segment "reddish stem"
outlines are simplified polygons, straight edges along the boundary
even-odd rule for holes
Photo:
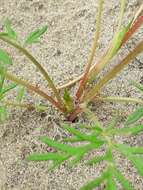
[[[126,43],[131,36],[135,33],[138,28],[140,28],[143,23],[143,15],[142,15],[138,17],[133,24],[126,34],[122,42],[121,46]]]
[[[67,118],[68,121],[72,122],[76,119],[78,114],[82,112],[82,107],[81,109],[79,105],[76,109],[75,107],[75,109]]]

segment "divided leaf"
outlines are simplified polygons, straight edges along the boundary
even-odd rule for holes
[[[64,125],[64,128],[74,135],[74,138],[77,138],[78,140],[87,142],[89,143],[84,145],[78,146],[71,146],[67,144],[64,144],[48,138],[49,137],[40,137],[40,140],[44,143],[51,147],[56,149],[56,152],[51,154],[45,153],[47,154],[33,154],[27,157],[29,158],[26,159],[36,161],[52,160],[55,162],[57,155],[57,161],[58,163],[55,163],[54,166],[57,166],[61,163],[59,163],[59,155],[61,155],[64,157],[60,157],[63,161],[68,159],[71,158],[70,162],[68,164],[70,167],[74,165],[81,160],[84,156],[86,154],[90,151],[95,149],[98,148],[103,145],[104,142],[100,140],[97,139],[96,136],[92,137],[90,135],[86,135],[71,127],[67,125]],[[54,159],[55,157],[55,161]]]
[[[79,129],[70,127],[68,124],[63,124],[63,128],[73,136],[64,139],[65,141],[70,142],[84,142],[84,145],[75,145],[77,144],[72,145],[66,144],[52,140],[47,137],[41,137],[40,140],[45,143],[49,146],[54,148],[56,152],[52,153],[34,154],[31,155],[26,159],[36,161],[52,161],[52,169],[60,165],[63,161],[68,161],[68,166],[72,166],[81,161],[84,156],[88,153],[96,149],[101,148],[105,148],[105,152],[103,155],[90,158],[86,163],[86,164],[90,165],[97,164],[103,161],[106,161],[107,166],[106,170],[102,172],[101,176],[89,182],[79,190],[92,190],[104,184],[104,190],[117,190],[117,186],[116,182],[118,181],[122,186],[124,190],[133,190],[132,186],[126,178],[121,173],[116,166],[116,161],[112,152],[114,152],[114,149],[118,151],[130,161],[135,167],[140,175],[143,176],[143,147],[131,147],[127,145],[123,144],[117,144],[114,135],[135,135],[142,131],[143,131],[143,124],[140,124],[132,126],[126,126],[123,128],[116,128],[117,120],[119,118],[115,117],[108,125],[108,127],[104,129],[100,123],[96,124],[92,124],[91,126],[83,124],[79,125]],[[136,113],[134,113],[129,116],[125,124],[129,122],[129,124],[133,124],[141,118],[140,113],[143,110],[141,109]],[[83,128],[85,132],[80,132]],[[104,144],[105,146],[101,146]]]
[[[96,138],[95,134],[87,135],[82,133],[78,130],[74,129],[76,128],[69,127],[69,126],[64,124],[63,126],[64,128],[65,129],[72,134],[76,136],[76,139],[78,139],[78,141],[85,141],[101,145],[101,144],[105,143],[104,142]]]
[[[39,38],[47,31],[47,26],[45,26],[43,27],[38,29],[33,32],[30,33],[27,37],[24,44],[25,44],[25,45],[39,42]]]

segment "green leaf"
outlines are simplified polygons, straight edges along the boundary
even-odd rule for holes
[[[138,125],[131,127],[127,127],[111,130],[107,132],[111,135],[136,135],[142,131],[143,131],[143,125],[141,124],[142,125]]]
[[[29,161],[50,161],[48,160],[57,161],[63,161],[68,157],[66,156],[55,153],[44,153],[42,154],[33,154],[29,155],[26,159]]]
[[[64,137],[63,142],[70,142],[74,143],[75,142],[79,142],[84,141],[84,140],[78,137],[72,137],[70,138],[65,138]]]
[[[104,190],[117,190],[116,184],[113,178],[108,178],[107,185],[106,189]]]
[[[17,40],[17,36],[16,32],[12,29],[11,24],[11,23],[7,18],[4,24],[5,29],[7,36],[8,37],[13,40]]]
[[[65,129],[69,132],[74,135],[80,140],[80,138],[82,142],[83,140],[86,141],[93,143],[99,144],[103,144],[104,142],[96,138],[97,137],[93,134],[94,135],[90,134],[92,135],[87,135],[82,133],[78,130],[76,130],[76,129],[69,126],[65,124],[63,125],[64,129]]]
[[[40,137],[40,140],[44,143],[52,147],[57,149],[58,150],[63,151],[71,155],[73,155],[79,153],[80,149],[75,147],[72,147],[68,145],[56,142],[57,141],[52,140],[47,137]]]
[[[60,161],[53,161],[53,162],[49,167],[48,165],[48,170],[51,171],[55,169],[56,167],[60,166],[60,163],[61,165],[64,160]],[[65,158],[65,160],[66,160],[66,159]]]
[[[67,89],[65,89],[64,92],[63,98],[68,111],[71,112],[72,112],[74,108],[73,101]]]
[[[42,111],[47,111],[49,107],[45,105],[40,105],[42,104],[38,105],[35,105],[36,110],[39,111],[44,112]]]
[[[116,184],[114,178],[113,168],[111,167],[109,167],[107,179],[106,189],[104,190],[117,190]]]
[[[141,119],[142,116],[143,118],[143,107],[141,107],[139,108],[128,117],[125,123],[127,125],[133,124],[134,123],[140,119]]]
[[[71,160],[69,164],[68,165],[69,167],[73,167],[75,165],[79,162],[80,162],[83,156],[84,156],[84,152],[81,153],[75,156],[75,158]]]
[[[78,125],[78,129],[79,128],[83,129],[81,128],[86,129],[92,131],[94,131],[94,133],[96,136],[101,134],[103,131],[100,124],[99,123],[95,123],[91,125],[83,124]]]
[[[17,98],[16,96],[16,101],[20,103],[20,101],[21,103],[24,96],[25,91],[25,87],[21,87],[18,89]]]
[[[120,183],[123,187],[124,190],[133,190],[133,189],[128,180],[126,180],[124,176],[123,176],[119,170],[115,169],[114,170],[114,177],[116,177],[116,178]]]
[[[126,4],[126,0],[120,0],[120,4],[121,4],[120,10],[119,23],[119,28],[122,24],[122,21],[125,10]]]
[[[51,147],[52,147],[58,150],[58,151],[62,151],[66,153],[70,156],[75,156],[76,158],[76,159],[80,157],[81,155],[83,158],[84,154],[85,154],[94,149],[99,147],[100,146],[102,145],[98,143],[99,144],[92,143],[94,144],[89,144],[81,146],[75,147],[70,146],[65,144],[59,143],[55,141],[50,139],[47,137],[40,137],[40,140],[44,143],[45,143]]]
[[[0,122],[6,121],[5,120],[7,117],[7,112],[5,107],[4,106],[0,106]]]
[[[91,165],[96,164],[102,161],[106,160],[107,156],[106,158],[106,155],[102,155],[104,156],[95,157],[88,161],[87,160],[87,164]]]
[[[2,93],[3,94],[4,94],[13,89],[18,86],[16,85],[18,84],[11,84],[3,88]]]
[[[138,171],[141,176],[143,176],[143,156],[142,158],[138,156],[130,155],[126,156],[128,155],[125,156],[131,161]]]
[[[116,126],[119,119],[119,116],[114,116],[111,120],[109,124],[108,125],[107,131],[115,128],[115,126]]]
[[[102,183],[103,183],[107,176],[107,172],[104,172],[101,176],[92,181],[91,181],[81,188],[79,189],[82,190],[92,190],[97,187]]]
[[[5,80],[5,75],[6,69],[2,66],[0,66],[0,73],[1,71],[0,80],[0,95],[2,95],[3,87]]]
[[[143,176],[143,157],[139,157],[138,155],[133,155],[134,152],[135,154],[135,150],[136,152],[137,154],[138,150],[140,155],[142,150],[141,148],[137,149],[136,150],[129,147],[129,149],[127,146],[123,145],[116,145],[116,147],[120,152],[121,153],[127,158],[131,161],[138,171],[141,176]],[[133,154],[132,151],[132,149],[133,150]]]
[[[65,89],[64,92],[63,98],[65,101],[66,102],[70,102],[71,100],[70,94],[69,93],[67,89]]]
[[[4,65],[8,65],[12,64],[12,60],[6,51],[5,51],[1,49],[0,50],[0,63],[2,63]]]
[[[43,27],[38,29],[33,32],[30,33],[27,37],[24,44],[25,44],[25,45],[34,43],[38,42],[40,37],[47,31],[47,26],[45,26]]]
[[[127,145],[123,144],[116,144],[115,147],[122,152],[126,154],[126,153],[131,154],[143,154],[143,147],[131,147]]]
[[[128,25],[121,28],[115,35],[112,42],[112,46],[109,52],[109,57],[112,58],[118,51],[119,50],[122,43],[122,41],[126,33],[130,27],[131,23],[128,24]]]

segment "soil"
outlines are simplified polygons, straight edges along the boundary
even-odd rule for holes
[[[61,85],[79,75],[83,70],[88,57],[88,53],[92,42],[92,38],[95,30],[95,16],[97,5],[97,0],[59,0],[11,0],[0,0],[0,19],[2,22],[4,18],[9,18],[18,34],[20,40],[24,40],[25,36],[30,32],[41,26],[48,25],[48,30],[39,43],[28,46],[29,51],[38,59],[47,70],[52,77],[56,85]],[[48,162],[28,162],[24,159],[29,153],[49,151],[47,147],[38,141],[38,137],[42,135],[46,135],[52,138],[60,139],[67,134],[59,127],[60,123],[64,121],[64,117],[59,114],[51,105],[48,105],[48,110],[44,113],[33,111],[23,110],[15,108],[10,108],[9,113],[9,119],[4,123],[0,124],[0,190],[78,190],[84,183],[97,177],[104,167],[105,164],[91,167],[86,166],[82,163],[71,169],[63,165],[53,171],[48,171]],[[130,96],[135,97],[142,97],[139,92],[129,85],[130,79],[143,83],[143,69],[142,65],[143,59],[143,55],[140,55],[113,80],[103,89],[103,93],[110,95]],[[102,33],[95,61],[108,45],[116,28],[119,9],[119,1],[113,0],[105,2],[105,8],[103,16],[103,24]],[[10,71],[30,81],[34,84],[41,85],[46,89],[47,85],[33,65],[24,57],[15,50],[12,49],[1,42],[1,47],[4,47],[12,56],[14,61]],[[116,110],[120,110],[129,113],[136,108],[136,105],[113,104],[108,103],[99,105],[93,104],[92,109],[102,122],[106,124],[107,120],[111,118],[111,114]],[[129,162],[123,161],[121,157],[117,155],[119,162],[119,166],[136,190],[143,190],[143,180]],[[143,27],[138,32],[122,50],[111,63],[108,68],[117,63],[143,35]],[[127,6],[124,20],[127,24],[132,16],[134,11],[137,10],[142,0],[130,0]],[[35,95],[33,97],[30,93],[26,93],[25,101],[34,101],[49,104]],[[137,145],[143,145],[143,135],[127,140]],[[79,116],[79,122],[85,122],[84,116]],[[15,92],[8,98],[14,98]],[[74,94],[75,89],[71,90]]]

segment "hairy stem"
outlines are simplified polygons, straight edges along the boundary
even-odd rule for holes
[[[82,97],[82,101],[84,101],[88,103],[88,102],[92,100],[95,96],[107,82],[114,78],[121,70],[123,70],[124,67],[129,64],[129,62],[133,59],[140,53],[143,51],[143,41],[141,41],[136,47],[133,51],[132,51],[118,64],[103,77],[90,91],[86,92],[83,98]]]
[[[131,103],[136,103],[143,104],[143,100],[142,100],[138,98],[121,97],[116,97],[111,96],[107,97],[99,97],[95,100],[99,101],[97,100],[102,101],[103,101],[107,102],[105,101],[110,102],[116,102]]]
[[[15,76],[7,72],[5,74],[6,79],[7,79],[16,83],[17,84],[21,85],[32,91],[36,93],[47,100],[57,108],[61,111],[64,112],[65,112],[65,110],[62,106],[61,108],[61,105],[50,96],[46,93],[38,88],[28,83],[28,82],[18,78]]]
[[[137,20],[136,19],[140,16],[143,15],[143,4],[142,4],[137,11],[134,17],[133,22]]]
[[[104,0],[98,0],[98,4],[99,4],[98,10],[96,18],[96,27],[95,36],[93,41],[92,50],[91,48],[91,53],[88,59],[88,62],[85,68],[85,72],[81,81],[78,89],[76,94],[76,98],[78,99],[80,98],[85,87],[87,82],[89,72],[94,58],[95,52],[97,47],[97,43],[100,35],[101,23],[101,17],[102,13],[103,5]]]
[[[49,108],[46,106],[40,105],[36,105],[32,103],[20,103],[8,101],[1,101],[3,105],[4,104],[6,106],[11,106],[15,107],[26,108],[30,110],[37,109],[43,111],[47,110]]]
[[[0,101],[6,106],[12,106],[17,107],[30,109],[34,109],[35,107],[35,105],[33,104],[28,103],[30,104],[26,103],[28,104],[25,103],[19,103],[7,101]]]
[[[114,47],[115,43],[114,45],[114,40],[116,36],[121,29],[123,17],[125,8],[126,0],[121,0],[121,5],[119,17],[118,22],[118,26],[113,38],[113,40],[110,44],[104,55],[102,56],[98,63],[94,65],[93,69],[90,71],[89,76],[89,82],[92,82],[95,78],[100,72],[109,62],[114,56],[116,54],[111,55],[113,54],[111,53],[114,48],[116,47]],[[117,53],[120,48],[119,48],[116,53]]]
[[[129,39],[137,30],[138,29],[140,28],[143,23],[143,18],[142,14],[140,17],[139,14],[140,16],[142,9],[143,11],[143,5],[142,5],[139,10],[136,14],[133,21],[133,24],[129,30],[126,34],[122,42],[121,46],[125,44]],[[69,82],[63,85],[57,87],[58,90],[61,90],[65,88],[72,87],[72,86],[83,78],[84,74],[81,74],[81,75]],[[96,71],[97,69],[98,71],[99,66],[103,60],[105,56],[108,52],[108,50],[111,48],[109,47],[107,51],[101,58],[98,63],[97,63],[92,66],[90,70],[90,74],[92,75],[92,73]],[[104,62],[105,63],[106,63],[105,59]],[[95,75],[98,73],[94,73]]]
[[[121,28],[122,24],[122,22],[124,14],[126,2],[126,0],[119,0],[121,1],[121,5],[119,18],[118,25],[118,30]]]
[[[131,39],[131,37],[137,30],[138,29],[140,28],[143,23],[143,14],[141,17],[140,15],[137,19],[136,21],[135,19],[135,21],[131,27],[126,34],[123,40],[121,45],[125,44],[128,40],[130,37]]]
[[[55,86],[52,80],[47,72],[39,62],[24,48],[15,42],[12,41],[7,38],[3,35],[0,35],[0,39],[5,42],[11,45],[17,49],[21,52],[27,57],[29,58],[29,61],[30,59],[32,63],[37,67],[48,83],[50,88],[51,88],[60,104],[61,104],[62,106],[63,102],[58,91]]]

